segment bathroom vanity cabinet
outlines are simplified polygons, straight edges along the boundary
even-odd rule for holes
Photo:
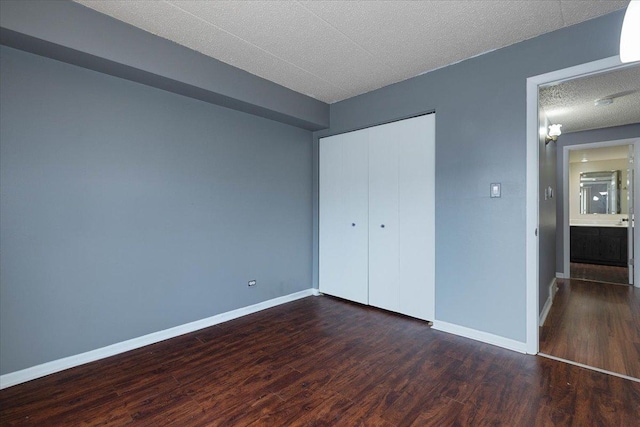
[[[585,263],[626,267],[628,263],[628,239],[626,227],[578,226],[570,226],[570,258],[571,262]]]

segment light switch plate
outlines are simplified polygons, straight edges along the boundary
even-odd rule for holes
[[[501,183],[491,183],[490,186],[490,197],[493,198],[500,198],[501,196]]]

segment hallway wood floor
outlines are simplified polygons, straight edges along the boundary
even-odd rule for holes
[[[579,263],[570,263],[570,275],[572,279],[581,279],[593,281],[622,284],[629,284],[629,271],[627,267],[608,266],[602,265]]]
[[[605,284],[572,279],[558,281],[558,291],[546,321],[540,332],[540,352],[554,356],[636,378],[640,378],[640,289],[627,285]]]
[[[430,329],[424,322],[325,296],[310,297],[209,328],[49,376],[0,391],[0,425],[138,425],[161,426],[495,426],[635,426],[640,418],[640,384],[537,356],[525,355]]]

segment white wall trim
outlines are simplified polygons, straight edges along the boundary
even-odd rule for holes
[[[560,272],[556,272],[556,276],[555,274],[556,279],[564,279],[564,273]]]
[[[526,260],[525,264],[526,274],[526,352],[532,354],[537,354],[539,346],[538,328],[539,314],[539,294],[538,290],[539,260],[538,237],[536,232],[538,227],[539,204],[538,197],[539,173],[538,148],[539,140],[538,103],[538,87],[541,85],[568,80],[581,76],[598,73],[608,69],[617,68],[622,65],[618,55],[611,57],[527,78],[526,85],[526,214],[525,236],[526,242]],[[634,64],[626,64],[630,66]]]
[[[564,278],[568,279],[571,277],[570,268],[570,229],[569,206],[570,195],[569,192],[569,150],[566,145],[563,149],[562,181],[563,193],[562,207],[563,211],[563,223],[559,225],[563,228],[563,244],[562,248],[563,256],[563,261],[562,261],[564,273]],[[555,227],[559,227],[557,223]]]
[[[192,332],[257,312],[309,296],[315,295],[313,288],[294,293],[230,311],[192,322],[142,336],[79,354],[52,361],[0,376],[0,389],[2,389],[64,370],[98,360]]]
[[[539,82],[534,78],[528,78],[526,84],[526,107],[527,111],[526,130],[527,139],[526,154],[526,178],[525,241],[526,260],[525,264],[526,278],[526,352],[535,355],[538,351],[538,329],[537,325],[538,319],[539,296],[538,287],[539,265],[539,243],[538,234],[539,212],[538,190],[539,184],[539,148],[538,89]]]
[[[549,286],[549,295],[541,312],[539,322],[539,326],[543,326],[549,313],[553,303],[556,294],[558,289],[555,277],[551,282]]]
[[[324,295],[318,290],[320,289],[314,288],[312,288],[311,291],[313,296],[320,296]]]
[[[526,343],[521,342],[506,338],[500,336],[485,332],[441,321],[435,320],[433,324],[432,328],[443,332],[449,333],[471,339],[511,350],[522,353],[527,353]]]

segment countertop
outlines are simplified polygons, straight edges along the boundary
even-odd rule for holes
[[[618,221],[608,221],[571,221],[569,226],[593,227],[606,227],[623,228],[627,228],[628,224],[626,221],[621,223]]]

